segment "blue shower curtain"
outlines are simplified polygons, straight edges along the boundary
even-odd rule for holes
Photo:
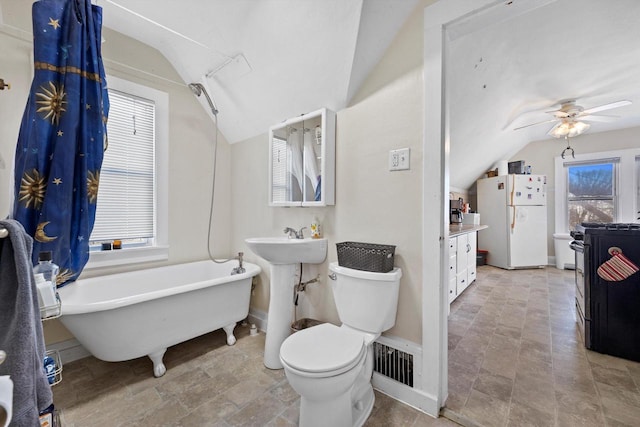
[[[102,9],[91,4],[91,0],[40,0],[33,3],[32,11],[34,42],[34,77],[20,129],[15,158],[15,197],[13,215],[34,239],[32,258],[36,265],[39,252],[52,251],[54,262],[60,266],[59,285],[77,278],[89,258],[89,239],[94,223],[100,170],[107,143],[106,126],[109,104],[101,52]]]

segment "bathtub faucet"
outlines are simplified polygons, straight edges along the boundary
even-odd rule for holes
[[[235,275],[244,273],[246,271],[244,267],[243,266],[243,252],[239,252],[237,257],[239,264],[237,265],[239,266],[232,269],[231,275]]]
[[[298,231],[290,227],[285,227],[284,232],[286,235],[287,233],[289,238],[302,239],[304,238],[303,234],[303,230],[307,228],[308,227],[303,227]]]

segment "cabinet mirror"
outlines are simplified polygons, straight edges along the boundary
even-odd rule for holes
[[[335,113],[325,108],[287,120],[270,128],[269,137],[269,206],[319,206],[334,205],[335,198]]]

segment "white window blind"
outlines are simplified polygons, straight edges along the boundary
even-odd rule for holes
[[[103,241],[122,240],[123,244],[132,243],[147,243],[155,237],[155,195],[154,191],[155,157],[155,105],[152,101],[110,89],[110,109],[107,127],[108,137],[108,147],[105,152],[100,177],[95,224],[91,237],[93,244]]]
[[[288,171],[290,170],[287,146],[287,141],[283,139],[274,136],[273,139],[272,162],[273,167],[272,174],[272,197],[274,202],[283,202],[289,200],[289,187],[288,183],[289,175]]]

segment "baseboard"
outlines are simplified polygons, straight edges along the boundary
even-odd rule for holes
[[[556,261],[556,257],[554,256],[550,256],[549,258],[548,256],[549,262],[549,266],[553,266],[553,267],[557,268]],[[565,263],[563,269],[566,270],[575,270],[575,263]]]
[[[267,313],[258,309],[250,308],[248,318],[249,318],[249,322],[255,324],[257,328],[261,331],[266,332],[267,328]]]
[[[422,349],[420,345],[402,338],[390,335],[384,335],[379,337],[376,341],[387,346],[413,355],[413,380],[414,388],[374,371],[372,381],[373,387],[384,394],[437,418],[439,414],[440,410],[436,397],[427,394],[423,391],[415,387],[422,383],[421,360],[422,362]]]
[[[418,389],[406,386],[396,381],[390,379],[384,376],[374,372],[372,380],[373,387],[380,392],[436,418],[438,417],[440,410],[436,397],[429,395]]]
[[[91,353],[84,348],[77,339],[72,339],[64,341],[47,345],[47,350],[55,350],[59,352],[61,360],[63,364],[69,363],[86,357],[91,356]]]

